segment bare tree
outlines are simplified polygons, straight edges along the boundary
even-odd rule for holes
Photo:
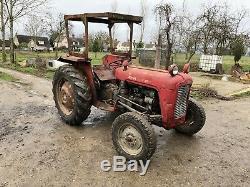
[[[28,35],[36,37],[44,35],[45,32],[46,34],[47,28],[47,21],[45,16],[43,15],[30,15],[27,22],[24,27],[25,31]]]
[[[230,45],[240,33],[240,26],[242,22],[247,16],[247,11],[244,9],[236,13],[230,10],[229,6],[225,3],[221,5],[216,4],[216,5],[207,5],[202,13],[199,17],[200,23],[201,36],[204,54],[213,53],[213,54],[222,55],[229,49]]]
[[[6,47],[5,38],[5,28],[7,21],[7,19],[3,16],[5,15],[4,8],[4,4],[3,0],[0,1],[1,5],[1,16],[0,14],[1,18],[1,24],[2,40],[2,61],[5,62],[6,62],[6,50],[5,45]]]
[[[147,20],[145,19],[147,19],[146,15],[147,15],[148,8],[147,7],[147,0],[142,0],[140,1],[141,7],[141,15],[143,18],[142,24],[141,25],[141,29],[140,42],[142,42],[144,37],[145,29]]]
[[[11,63],[14,63],[15,62],[14,39],[14,22],[20,18],[31,14],[38,10],[42,6],[46,4],[47,0],[8,0],[4,0],[4,4],[6,8],[7,15],[9,19],[10,33],[10,59]]]
[[[160,21],[161,19],[161,28],[163,39],[165,39],[166,43],[166,62],[165,67],[167,68],[171,63],[171,58],[173,51],[173,47],[175,39],[175,29],[177,18],[174,12],[174,10],[172,4],[166,3],[160,3],[162,4],[158,4],[155,9],[155,13],[157,16]]]
[[[59,43],[65,35],[65,25],[64,18],[62,14],[54,15],[52,17],[52,14],[48,13],[48,16],[50,19],[48,23],[49,31],[48,29],[48,34],[50,38],[50,43],[54,46],[55,50],[55,57],[58,58],[58,51]]]
[[[161,24],[162,20],[160,18],[159,21],[159,25],[156,27],[158,27],[156,40],[158,41],[155,43],[156,47],[156,52],[155,67],[156,69],[160,69],[161,63],[161,57],[162,43],[162,39],[161,28]]]
[[[156,44],[156,52],[155,67],[156,69],[160,69],[161,63],[161,53],[162,47],[161,49],[162,44],[162,40],[161,33],[159,33],[158,38],[158,40]]]
[[[178,20],[176,25],[176,29],[178,36],[178,42],[179,46],[177,46],[182,53],[183,48],[184,49],[186,54],[186,58],[187,62],[191,62],[190,61],[194,55],[200,42],[200,34],[199,21],[196,17],[192,17],[187,11],[182,11],[182,14],[178,16]]]

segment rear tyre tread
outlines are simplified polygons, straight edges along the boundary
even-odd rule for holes
[[[53,88],[54,100],[57,108],[61,117],[67,124],[72,125],[81,125],[82,122],[87,119],[91,111],[90,109],[91,107],[92,96],[90,90],[87,80],[87,78],[71,65],[64,65],[59,68],[55,73],[53,81]],[[75,104],[74,109],[71,115],[67,116],[62,112],[59,106],[58,102],[56,98],[57,92],[57,88],[59,83],[61,79],[65,79],[71,83],[73,87],[73,89],[75,96]]]

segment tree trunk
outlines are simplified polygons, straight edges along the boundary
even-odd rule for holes
[[[158,45],[157,44],[156,50],[156,54],[155,67],[156,69],[160,69],[161,55],[161,47]]]
[[[171,51],[167,50],[166,59],[166,63],[165,68],[168,69],[169,65],[170,67],[171,61]]]
[[[58,41],[55,48],[55,58],[58,59],[58,51],[59,41]],[[55,46],[55,45],[54,44],[54,46]]]
[[[171,25],[169,23],[169,25],[166,31],[167,38],[167,42],[166,57],[166,61],[165,68],[168,69],[169,65],[170,67],[171,61],[172,47],[173,45],[171,41],[170,34]]]
[[[166,61],[165,68],[168,69],[168,68],[171,64],[171,60],[172,50],[172,45],[170,42],[167,47],[166,56]]]
[[[1,27],[2,35],[2,62],[6,62],[6,52],[5,45],[6,47],[5,42],[5,26],[4,19],[3,10],[4,6],[3,4],[3,0],[1,0],[1,23],[2,29]]]
[[[185,60],[187,60],[189,56],[189,51],[186,51],[185,56]]]
[[[13,23],[13,18],[10,18],[10,61],[11,63],[15,63],[15,56],[14,52],[15,54],[14,47],[14,38],[13,40],[14,36],[14,32]]]
[[[160,69],[161,55],[161,49],[162,43],[161,38],[161,34],[159,34],[158,38],[158,42],[156,46],[156,54],[155,67],[156,69]]]
[[[192,52],[192,54],[191,52],[187,61],[187,63],[191,63],[190,62],[192,58],[195,54],[195,52]]]
[[[206,56],[207,52],[207,46],[205,42],[203,49],[203,52]]]
[[[14,45],[14,25],[13,21],[14,23],[13,16],[13,4],[12,0],[10,0],[10,16],[9,20],[10,26],[10,61],[11,63],[15,63],[15,56],[14,52],[15,54]]]
[[[55,51],[55,58],[58,59],[58,48],[56,46]]]

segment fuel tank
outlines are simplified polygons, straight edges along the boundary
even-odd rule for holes
[[[193,81],[190,75],[184,73],[180,73],[176,76],[172,76],[169,72],[165,70],[161,70],[150,68],[139,67],[133,66],[129,66],[125,71],[123,67],[122,67],[115,70],[115,75],[116,79],[133,83],[143,85],[141,86],[146,86],[157,89],[158,90],[165,89],[172,90],[176,90],[177,86],[177,85],[184,84],[189,84],[191,85]]]

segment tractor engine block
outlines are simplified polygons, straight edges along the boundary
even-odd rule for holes
[[[159,101],[157,92],[155,90],[143,87],[144,86],[139,86],[131,84],[128,84],[124,82],[121,82],[119,92],[117,98],[120,101],[130,107],[141,112],[144,112],[152,114],[158,114],[160,113],[159,108]]]
[[[115,94],[116,96],[119,88],[118,85],[114,83],[108,82],[109,83],[105,83],[101,84],[101,88],[98,92],[99,98],[104,101],[111,103],[109,104],[114,104],[115,96]]]

